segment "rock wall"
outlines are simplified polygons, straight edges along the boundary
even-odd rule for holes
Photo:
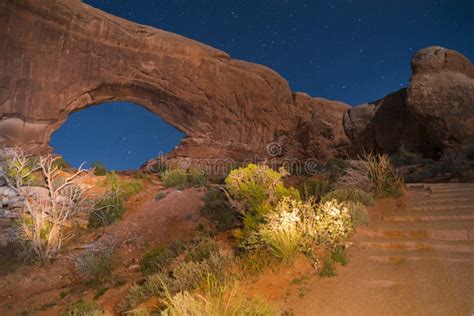
[[[72,112],[106,101],[123,100],[134,102],[155,113],[184,133],[187,137],[168,157],[172,159],[185,157],[206,159],[211,162],[221,158],[242,159],[250,156],[328,159],[334,156],[345,156],[359,152],[364,149],[391,152],[402,146],[425,151],[427,144],[436,149],[473,140],[473,109],[474,91],[472,64],[459,53],[435,47],[422,50],[412,59],[413,75],[408,90],[397,91],[381,100],[350,109],[347,104],[292,92],[287,81],[272,70],[263,66],[233,59],[224,52],[178,35],[118,18],[75,0],[5,0],[0,3],[0,148],[19,146],[32,153],[42,153],[51,150],[48,145],[52,133],[61,126]],[[268,152],[269,144],[277,147],[276,152]]]
[[[344,127],[348,137],[351,141],[352,153],[364,151],[373,151],[393,153],[401,149],[422,153],[429,157],[438,157],[445,148],[474,144],[474,67],[467,58],[455,51],[439,47],[428,47],[417,52],[412,59],[412,74],[408,88],[392,93],[377,101],[360,105],[349,109],[344,116]]]

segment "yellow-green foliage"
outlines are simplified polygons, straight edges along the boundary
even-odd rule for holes
[[[276,206],[274,212],[267,214],[265,223],[260,225],[258,234],[262,242],[268,246],[273,254],[284,261],[290,261],[301,250],[306,250],[311,248],[314,243],[322,245],[337,243],[345,240],[352,230],[352,223],[349,211],[345,205],[334,200],[325,202],[316,206],[313,200],[304,202],[287,197],[283,197]]]
[[[299,252],[304,243],[305,233],[302,214],[308,208],[315,214],[311,205],[292,199],[285,197],[276,206],[275,211],[266,216],[266,222],[260,226],[259,232],[259,236],[265,244],[269,246],[272,254],[286,262],[290,262]]]
[[[347,239],[353,228],[352,220],[351,219],[348,208],[342,203],[341,203],[336,200],[329,200],[318,205],[317,210],[317,215],[314,230],[317,234],[315,235],[317,244],[335,244],[344,240]]]
[[[166,187],[176,187],[179,189],[183,189],[187,186],[203,186],[207,184],[207,179],[206,174],[203,170],[195,168],[191,168],[187,171],[182,169],[176,168],[178,169],[171,169],[164,171],[160,174],[161,179]]]
[[[62,315],[71,316],[102,316],[106,314],[103,311],[95,302],[79,300],[70,305],[69,309]]]
[[[356,188],[338,188],[324,195],[321,200],[323,202],[335,199],[340,202],[344,202],[348,201],[355,202],[359,202],[366,206],[373,205],[375,202],[372,194],[360,189]]]
[[[258,224],[262,222],[263,216],[269,213],[274,205],[283,197],[288,196],[299,199],[299,192],[293,188],[285,188],[281,177],[285,175],[283,169],[278,172],[266,166],[262,165],[249,164],[246,168],[233,169],[225,180],[226,188],[232,197],[238,202],[241,214],[245,214],[244,219],[244,224],[245,228],[252,230],[257,228]]]
[[[236,283],[223,282],[216,279],[212,276],[208,276],[203,289],[196,293],[192,293],[187,291],[180,292],[172,296],[169,293],[165,302],[166,309],[160,314],[166,316],[202,315],[215,316],[257,315],[262,316],[279,314],[274,308],[256,299],[246,299],[242,294]]]
[[[379,155],[367,154],[363,156],[364,167],[367,173],[369,178],[373,184],[376,195],[387,195],[398,196],[402,194],[403,185],[403,181],[399,175],[396,172],[392,166],[388,155]]]
[[[36,177],[32,173],[32,169],[34,169],[34,167],[32,167],[33,163],[28,163],[28,165],[23,165],[21,164],[17,161],[13,161],[8,164],[7,165],[7,176],[15,182],[18,180],[18,186],[26,185],[36,180]]]
[[[108,191],[113,192],[118,192],[121,199],[126,199],[133,195],[137,194],[143,190],[143,182],[138,179],[122,179],[114,172],[112,172],[107,174],[103,182]]]

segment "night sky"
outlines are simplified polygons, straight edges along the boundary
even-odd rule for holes
[[[407,85],[410,74],[410,59],[417,50],[429,46],[436,45],[455,49],[474,61],[474,1],[436,0],[365,1],[349,0],[339,1],[263,0],[230,1],[222,0],[174,0],[170,1],[130,0],[85,0],[88,4],[112,14],[140,23],[153,26],[191,38],[225,51],[233,57],[265,65],[275,70],[288,80],[293,90],[306,92],[313,96],[335,99],[354,105],[378,99],[389,93]],[[67,122],[53,137],[51,145],[75,166],[81,161],[102,160],[109,168],[120,169],[135,168],[161,151],[166,152],[179,143],[179,133],[155,116],[138,106],[120,104],[92,107],[72,115]],[[88,131],[82,128],[76,143],[68,145],[66,139],[78,125],[88,127]],[[110,123],[103,129],[105,116]],[[167,137],[174,130],[174,137]]]

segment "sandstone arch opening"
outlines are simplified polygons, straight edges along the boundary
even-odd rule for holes
[[[142,106],[131,102],[123,101],[115,101],[93,105],[72,113],[63,125],[53,133],[49,145],[54,148],[54,153],[61,154],[67,162],[76,167],[85,161],[88,168],[93,161],[101,161],[109,170],[125,170],[136,169],[147,160],[156,157],[162,153],[167,153],[180,143],[185,134]]]

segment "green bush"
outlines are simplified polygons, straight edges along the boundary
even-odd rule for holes
[[[79,300],[70,305],[66,312],[61,315],[70,316],[101,316],[105,315],[104,311],[94,302]]]
[[[331,252],[330,257],[333,262],[336,262],[342,265],[342,266],[346,266],[348,264],[348,260],[346,250],[344,246],[338,245],[334,247]]]
[[[104,176],[107,174],[107,170],[105,166],[102,162],[98,161],[96,161],[92,163],[91,166],[92,167],[94,171],[94,175],[99,176]]]
[[[348,210],[354,226],[363,225],[367,225],[369,220],[368,219],[368,214],[366,206],[360,202],[349,201],[347,201],[343,203],[347,208]]]
[[[330,256],[327,256],[323,262],[323,265],[318,273],[320,277],[331,277],[336,276],[334,264],[334,262]]]
[[[184,246],[180,241],[172,243],[169,247],[160,247],[156,249],[146,252],[143,257],[141,263],[141,269],[143,273],[147,275],[160,272],[165,270],[165,269],[170,263],[173,260],[184,250]]]
[[[101,251],[87,251],[82,255],[75,258],[74,261],[75,270],[81,280],[87,283],[100,284],[102,283],[111,277],[116,264],[112,257],[115,249],[116,248],[112,247]]]
[[[317,201],[319,201],[323,195],[324,196],[327,193],[332,189],[332,185],[330,181],[323,179],[314,178],[310,178],[305,181],[303,186],[305,199],[310,199],[308,198],[312,197]]]
[[[359,202],[367,206],[372,205],[375,203],[373,195],[360,189],[354,188],[338,188],[326,194],[322,197],[321,201],[324,202],[335,199],[340,202],[345,202],[349,201],[354,202]]]
[[[110,191],[104,195],[101,199],[97,201],[92,212],[90,213],[88,225],[89,228],[95,228],[109,225],[116,222],[122,217],[126,210],[123,204],[123,201],[116,191]]]
[[[207,183],[207,179],[206,175],[204,171],[196,168],[192,168],[188,170],[187,175],[187,183],[192,186],[198,186],[196,187],[205,186]]]
[[[226,230],[237,226],[239,222],[238,215],[232,208],[229,204],[227,199],[225,195],[221,190],[217,189],[211,189],[203,196],[203,200],[204,204],[200,211],[212,221],[216,223],[218,229],[222,230]]]
[[[340,172],[347,168],[347,162],[342,159],[338,158],[331,158],[326,164],[326,169],[331,172]]]
[[[176,187],[180,189],[184,189],[187,183],[187,175],[185,171],[181,169],[171,169],[165,171],[161,173],[161,179],[165,187]]]
[[[246,299],[235,283],[230,284],[216,279],[212,275],[208,275],[201,291],[197,293],[192,293],[188,291],[180,292],[174,295],[168,294],[165,303],[166,307],[162,314],[168,316],[197,315],[229,316],[240,315],[255,315],[264,316],[277,315],[278,313],[275,308],[271,307],[256,299]]]
[[[127,200],[131,196],[140,193],[143,189],[143,182],[138,179],[122,179],[114,172],[109,172],[105,177],[103,184],[106,188],[108,192],[117,192],[121,199]]]
[[[266,166],[250,164],[246,167],[232,170],[226,180],[226,188],[230,194],[238,204],[239,212],[244,215],[244,228],[248,231],[255,230],[263,220],[264,216],[270,212],[275,204],[283,197],[290,196],[296,199],[300,199],[299,192],[293,188],[285,188],[281,177],[286,174],[284,170],[277,172]]]

